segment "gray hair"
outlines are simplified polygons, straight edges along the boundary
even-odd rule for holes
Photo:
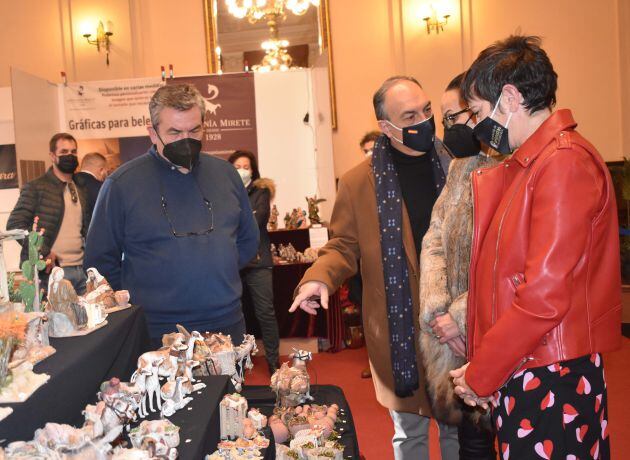
[[[107,160],[105,156],[98,152],[90,152],[85,155],[82,160],[81,165],[81,169],[101,166],[107,164]]]
[[[149,104],[149,110],[152,124],[155,129],[159,124],[159,116],[162,110],[167,107],[175,109],[179,111],[186,111],[196,106],[200,109],[202,121],[205,119],[205,100],[197,89],[191,84],[183,83],[185,84],[175,84],[162,86],[154,93]]]
[[[380,87],[374,94],[373,99],[373,104],[377,120],[388,120],[389,117],[385,111],[384,106],[385,96],[388,90],[397,83],[401,81],[408,81],[418,85],[418,87],[422,88],[419,82],[413,77],[409,76],[394,76],[385,80]]]

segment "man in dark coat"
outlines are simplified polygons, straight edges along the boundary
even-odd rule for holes
[[[81,163],[80,172],[75,175],[75,181],[86,189],[87,197],[87,203],[88,207],[87,211],[89,214],[90,220],[101,187],[103,182],[107,176],[107,159],[101,154],[97,152],[92,152],[85,155]]]

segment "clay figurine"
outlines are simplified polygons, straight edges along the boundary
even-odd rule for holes
[[[280,407],[290,407],[299,405],[314,398],[310,394],[310,378],[307,369],[307,362],[312,360],[312,354],[303,350],[296,350],[288,357],[293,359],[291,366],[286,362],[282,364],[281,368],[276,371],[271,378],[271,389],[276,393],[277,403]]]
[[[47,309],[50,322],[50,335],[53,337],[61,337],[73,335],[77,330],[87,328],[88,319],[87,313],[82,305],[80,304],[79,299],[70,281],[64,279],[64,270],[60,267],[54,267],[49,277],[48,296],[48,304]]]
[[[279,212],[276,205],[274,204],[270,212],[270,216],[268,222],[268,230],[272,231],[276,231],[278,228],[278,222]]]
[[[305,197],[308,205],[308,217],[311,223],[315,225],[317,224],[321,225],[322,221],[319,215],[319,203],[325,202],[326,199],[319,198],[319,200],[316,195],[312,197]]]
[[[246,399],[237,393],[229,394],[224,396],[220,404],[220,433],[221,439],[234,439],[243,436],[243,422],[246,418],[247,410],[248,407]]]
[[[22,402],[28,398],[35,390],[48,381],[50,377],[46,374],[36,374],[32,372],[33,366],[30,362],[24,361],[16,366],[14,362],[11,369],[9,364],[18,344],[25,339],[27,324],[25,315],[8,312],[0,315],[0,402],[5,403],[18,402]]]
[[[176,376],[174,381],[168,381],[163,385],[160,393],[163,400],[161,412],[162,417],[168,417],[174,414],[176,411],[181,409],[187,405],[193,399],[190,397],[185,397],[186,393],[184,386],[184,382],[188,378],[181,376]]]
[[[48,321],[46,313],[40,312],[32,312],[28,313],[14,313],[24,318],[25,324],[25,330],[24,337],[16,347],[11,358],[12,362],[16,363],[22,360],[27,360],[34,365],[55,353],[56,350],[50,345],[48,331]]]
[[[146,450],[150,450],[154,457],[163,458],[177,458],[177,447],[180,443],[179,428],[167,419],[162,420],[144,421],[137,427],[130,431],[129,437],[134,448]]]
[[[99,273],[97,269],[92,267],[87,269],[86,293],[84,297],[87,302],[93,304],[99,304],[103,306],[106,313],[117,311],[130,307],[129,301],[130,299],[129,292],[125,290],[114,292],[106,279]]]
[[[245,370],[253,368],[253,363],[251,357],[256,354],[258,350],[256,346],[255,338],[253,335],[245,334],[241,345],[234,347],[230,336],[226,336],[222,334],[205,333],[203,341],[197,340],[193,342],[194,349],[192,352],[192,357],[201,364],[198,371],[198,375],[229,375],[237,392],[241,390],[244,379]],[[190,334],[182,325],[177,325],[178,330],[186,337],[199,333],[194,331]]]
[[[41,248],[44,242],[43,237],[44,229],[37,230],[39,217],[35,216],[32,230],[28,235],[28,259],[21,263],[22,273],[26,280],[20,284],[19,293],[23,303],[24,303],[26,312],[37,311],[41,310],[42,291],[40,288],[40,283],[39,272],[46,267],[46,263],[41,256]]]

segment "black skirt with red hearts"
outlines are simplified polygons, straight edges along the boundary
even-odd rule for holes
[[[503,460],[530,459],[565,460],[610,459],[610,444],[608,432],[607,395],[602,356],[594,354],[542,367],[527,369],[516,374],[498,391],[493,395],[492,416],[496,427],[500,455]]]

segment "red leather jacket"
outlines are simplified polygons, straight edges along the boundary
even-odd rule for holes
[[[466,382],[479,396],[488,396],[498,389],[517,371],[618,348],[621,343],[621,290],[617,210],[612,182],[606,166],[596,149],[574,130],[576,124],[569,110],[558,110],[550,116],[510,158],[494,168],[474,171],[472,175],[474,223],[468,306],[468,357],[470,364],[466,373]]]

